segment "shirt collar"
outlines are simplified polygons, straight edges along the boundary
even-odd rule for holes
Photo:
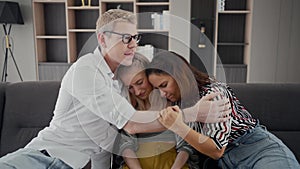
[[[99,58],[98,62],[99,64],[97,65],[101,65],[99,67],[103,73],[105,73],[110,77],[113,79],[114,78],[114,74],[111,70],[104,58],[104,57],[101,53],[99,47],[97,47],[94,52],[94,55],[98,58]]]

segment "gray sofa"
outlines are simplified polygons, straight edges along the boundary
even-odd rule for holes
[[[4,83],[0,83],[0,126],[1,132],[0,139],[0,157],[21,147],[24,147],[32,138],[36,136],[39,131],[49,124],[52,117],[54,108],[60,85],[60,82],[54,81],[38,81],[34,82]],[[265,125],[269,130],[283,140],[294,153],[299,161],[300,157],[300,101],[300,84],[229,84],[233,89],[240,100],[242,104],[244,104],[254,117],[259,118],[261,123]]]

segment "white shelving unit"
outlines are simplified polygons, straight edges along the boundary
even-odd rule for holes
[[[91,0],[91,5],[82,6],[81,0],[33,0],[34,29],[35,33],[35,43],[38,74],[39,80],[61,80],[61,79],[69,66],[76,61],[79,54],[86,41],[95,33],[95,24],[99,15],[110,9],[119,7],[125,10],[131,11],[135,13],[146,12],[150,14],[155,12],[160,14],[164,10],[169,10],[171,5],[170,0],[162,0],[159,2],[153,2],[150,0]],[[144,35],[140,43],[141,45],[150,44],[157,48],[168,49],[169,47],[169,37],[168,39],[169,30],[155,30],[151,25],[151,17],[148,15],[144,15],[147,17],[138,20],[138,31]]]
[[[226,0],[225,9],[224,11],[220,11],[216,10],[215,32],[214,37],[214,44],[216,52],[214,58],[214,68],[213,72],[217,79],[231,83],[235,83],[248,82],[249,75],[250,61],[251,36],[252,22],[252,18],[253,0]],[[218,55],[222,63],[217,59]],[[225,72],[225,77],[223,76],[223,72]]]

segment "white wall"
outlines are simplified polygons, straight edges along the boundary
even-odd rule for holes
[[[24,81],[36,80],[36,68],[34,46],[33,18],[32,13],[32,4],[31,0],[9,0],[7,1],[19,2],[20,7],[24,22],[24,25],[18,25],[13,23],[11,31],[11,36],[13,40],[13,54],[18,66]],[[16,82],[20,81],[17,71],[12,59],[9,54],[8,65],[8,72],[7,81],[12,82]],[[5,43],[3,43],[4,35],[3,28],[1,24],[0,33],[0,41],[1,39],[0,48],[0,70],[2,75],[3,66],[5,53]]]
[[[170,39],[169,49],[170,51],[174,51],[179,54],[185,57],[188,61],[190,60],[189,55],[190,57],[190,29],[191,25],[190,24],[191,12],[190,8],[191,4],[191,0],[170,0],[171,5],[170,9],[171,13],[170,26],[169,36],[171,40]]]
[[[299,31],[300,23],[300,0],[254,0],[253,17],[252,42],[250,64],[251,66],[249,70],[249,82],[269,83],[267,82],[276,83],[291,83],[295,82],[300,83],[300,76],[298,73],[300,70],[300,29]]]

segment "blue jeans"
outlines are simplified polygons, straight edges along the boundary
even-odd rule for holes
[[[49,157],[40,152],[41,151],[25,148],[23,149],[19,149],[18,151],[8,154],[0,159],[0,168],[3,169],[72,169],[72,168],[59,159],[55,158]]]
[[[300,168],[300,166],[294,155],[287,146],[283,144],[281,140],[268,131],[262,126],[257,126],[257,127],[247,132],[242,136],[236,140],[232,143],[228,145],[222,158],[219,159],[218,163],[219,167],[226,169],[232,168],[237,169],[271,169],[293,169]]]

